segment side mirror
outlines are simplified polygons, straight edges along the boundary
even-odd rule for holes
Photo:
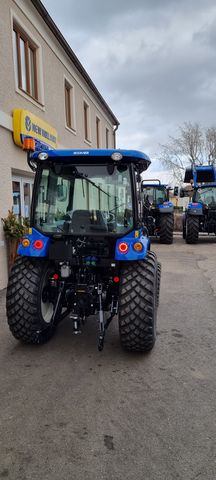
[[[179,187],[177,186],[175,186],[173,192],[174,196],[178,196],[179,192]]]

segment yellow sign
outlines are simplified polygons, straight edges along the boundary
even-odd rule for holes
[[[13,112],[13,136],[15,144],[22,147],[23,143],[23,139],[26,137],[30,137],[34,138],[41,148],[42,147],[56,149],[57,147],[57,133],[56,129],[55,129],[35,115],[28,111],[23,109],[15,109]]]

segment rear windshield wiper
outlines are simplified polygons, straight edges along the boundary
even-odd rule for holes
[[[111,195],[105,191],[94,182],[92,180],[88,179],[89,178],[85,175],[77,171],[75,171],[73,176],[76,178],[81,178],[79,179],[85,180],[96,188],[100,191],[102,192],[109,197],[111,197]]]

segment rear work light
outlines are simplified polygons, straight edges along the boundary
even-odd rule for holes
[[[125,254],[127,253],[129,249],[129,245],[125,242],[121,242],[118,246],[118,250],[119,248],[120,253]]]
[[[38,250],[42,249],[44,246],[44,242],[42,240],[38,239],[39,240],[35,240],[33,244],[33,247]]]
[[[113,152],[111,156],[112,160],[116,161],[120,161],[123,157],[121,153],[119,152]]]
[[[30,240],[26,238],[24,238],[21,242],[23,247],[26,247],[24,248],[29,247],[30,243]]]
[[[141,242],[137,242],[133,244],[133,247],[136,252],[138,252],[142,251],[143,247],[142,243]]]

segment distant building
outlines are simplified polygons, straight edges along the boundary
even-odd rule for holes
[[[0,56],[1,60],[0,79],[0,133],[1,149],[0,172],[0,217],[5,217],[9,209],[13,208],[16,216],[29,217],[33,180],[33,174],[27,166],[26,155],[22,150],[23,136],[30,135],[51,148],[115,148],[115,135],[119,122],[101,95],[85,70],[47,12],[40,0],[8,0],[1,2],[0,29]],[[2,225],[0,225],[0,288],[5,288],[7,281],[7,261],[6,248]]]

